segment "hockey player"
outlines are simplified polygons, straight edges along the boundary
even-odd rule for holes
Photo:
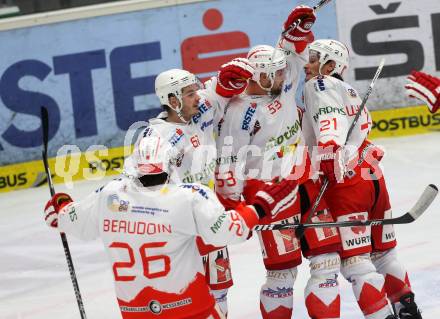
[[[314,155],[314,163],[329,182],[329,186],[324,196],[335,219],[339,221],[362,219],[391,218],[391,209],[385,181],[377,164],[382,155],[366,138],[371,128],[371,118],[367,109],[364,110],[345,146],[347,133],[361,102],[357,91],[342,80],[343,72],[349,67],[349,54],[345,45],[335,40],[316,40],[309,47],[309,61],[304,68],[306,79],[304,90],[305,111],[303,118],[303,131],[306,143]],[[342,244],[341,261],[341,272],[345,278],[351,282],[356,298],[365,318],[374,319],[395,318],[387,303],[387,297],[391,302],[395,312],[401,319],[421,318],[410,285],[407,272],[397,259],[395,234],[392,225],[383,226],[340,228]]]
[[[123,178],[115,180],[78,202],[74,202],[68,194],[57,193],[48,202],[44,211],[45,220],[48,225],[68,234],[86,240],[90,240],[100,237],[111,262],[117,298],[122,317],[128,319],[164,318],[169,319],[217,319],[225,318],[216,305],[205,280],[202,260],[197,247],[197,235],[206,243],[219,246],[244,242],[248,237],[251,228],[266,214],[277,214],[276,202],[285,201],[287,206],[291,205],[295,196],[296,182],[286,181],[276,185],[265,185],[256,195],[253,206],[239,206],[234,210],[226,211],[214,194],[208,187],[193,183],[172,184],[167,182],[179,158],[170,142],[151,128],[140,142],[134,153],[137,176],[133,179]]]
[[[302,69],[306,61],[304,51],[313,34],[309,31],[315,20],[315,16],[311,7],[299,6],[292,11],[284,25],[284,31],[300,17],[302,21],[297,28],[288,32],[280,41],[280,46],[284,49],[278,49],[265,45],[256,46],[249,51],[247,58],[256,70],[244,93],[231,99],[217,127],[217,148],[223,156],[219,161],[216,176],[217,192],[231,200],[240,201],[242,195],[248,203],[252,201],[259,186],[263,181],[269,181],[279,176],[288,175],[296,158],[301,156],[296,154],[301,134],[300,121],[295,100],[295,94]],[[267,274],[266,281],[260,290],[260,309],[264,319],[291,318],[293,307],[293,287],[297,274],[297,267],[301,262],[301,245],[291,229],[258,232]],[[307,285],[305,294],[307,308],[312,319],[339,318],[340,308],[338,284],[336,279],[340,264],[339,256],[336,252],[340,243],[337,229],[306,230],[303,253],[310,259],[311,277]],[[275,218],[267,218],[265,222],[270,223],[299,222],[310,210],[319,189],[319,185],[309,181],[300,186],[297,205],[283,211]],[[317,221],[332,220],[324,202],[318,208],[319,214],[312,220]]]
[[[407,94],[411,97],[417,98],[424,102],[428,107],[431,113],[435,113],[440,107],[440,78],[435,77],[422,72],[412,71],[408,78],[408,82],[405,86]]]
[[[181,159],[178,166],[172,172],[171,179],[177,182],[191,183],[196,182],[212,188],[214,183],[214,173],[217,155],[213,131],[216,120],[216,114],[222,113],[225,105],[233,95],[241,93],[245,88],[248,80],[252,75],[254,69],[243,59],[235,59],[220,68],[218,76],[211,79],[205,89],[200,84],[194,74],[184,70],[172,69],[161,73],[156,77],[155,84],[156,93],[164,110],[158,117],[150,120],[148,127],[140,136],[148,134],[150,128],[155,128],[165,139],[169,140]],[[213,294],[222,311],[227,315],[227,289],[233,285],[227,247],[219,249],[205,245],[199,241],[206,265],[206,276]],[[131,164],[132,158],[128,158],[124,166],[126,175],[135,175],[135,167]]]

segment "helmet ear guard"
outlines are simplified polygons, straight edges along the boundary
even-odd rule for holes
[[[334,40],[322,39],[324,40],[317,40],[310,44],[309,49],[311,51],[316,51],[319,55],[320,68],[319,71],[321,75],[321,69],[326,63],[330,61],[334,61],[336,65],[334,69],[329,75],[337,74],[341,76],[345,70],[349,68],[349,51],[347,47],[342,43],[338,41]]]
[[[254,68],[255,70],[253,75],[252,80],[258,83],[261,88],[267,91],[271,90],[274,84],[275,76],[277,71],[286,68],[287,64],[285,54],[281,49],[277,49],[272,47],[268,45],[259,45],[252,48],[248,53],[247,58]],[[266,73],[271,82],[271,86],[268,88],[261,85],[260,81],[260,77],[262,73]]]

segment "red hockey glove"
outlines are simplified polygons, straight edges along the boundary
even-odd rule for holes
[[[431,113],[435,113],[439,109],[440,105],[440,79],[422,72],[412,71],[409,77],[407,77],[408,81],[405,86],[407,94],[411,97],[417,98],[426,103]]]
[[[314,38],[311,28],[316,20],[316,17],[313,9],[307,6],[300,5],[296,7],[289,15],[287,19],[284,23],[284,29],[282,35],[285,40],[294,44],[297,53],[301,53],[306,48],[307,44],[313,42]],[[291,29],[289,28],[296,23],[299,18],[301,20],[299,24]]]
[[[242,194],[244,198],[247,203],[251,203],[254,199],[257,192],[263,187],[264,187],[265,183],[264,181],[255,179],[248,179],[250,180],[246,180],[242,193]]]
[[[267,215],[276,216],[280,212],[288,208],[293,205],[296,199],[297,195],[298,188],[298,184],[296,180],[282,180],[278,183],[268,182],[257,192],[253,201],[252,204],[255,208],[260,219]]]
[[[237,58],[221,66],[217,76],[216,92],[220,95],[228,98],[241,93],[246,89],[248,81],[253,76],[254,68],[250,64],[248,60],[243,58]]]
[[[57,228],[58,226],[58,214],[61,209],[66,205],[74,201],[72,199],[68,194],[62,193],[56,193],[47,203],[44,210],[44,217],[47,224],[51,227]]]
[[[320,170],[321,174],[325,176],[328,180],[331,185],[337,182],[342,182],[344,177],[345,169],[345,164],[343,160],[343,148],[338,145],[332,140],[324,144],[319,143],[318,148],[318,158],[320,162]]]
[[[245,204],[244,203],[238,200],[235,200],[230,198],[224,197],[218,193],[216,193],[218,199],[223,206],[224,206],[225,210],[232,210],[234,209],[241,204]]]

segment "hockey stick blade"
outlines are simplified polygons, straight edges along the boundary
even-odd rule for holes
[[[387,219],[365,220],[346,221],[338,222],[304,223],[306,224],[280,224],[258,225],[254,226],[254,230],[260,231],[269,230],[294,229],[303,228],[301,229],[314,228],[339,227],[371,226],[395,224],[407,224],[412,222],[419,218],[426,210],[434,200],[438,193],[438,188],[431,183],[424,191],[416,203],[411,209],[410,211],[399,217]]]
[[[413,221],[420,217],[423,213],[431,204],[435,198],[438,194],[438,189],[436,185],[432,184],[431,184],[426,187],[426,188],[419,199],[416,203],[409,211],[406,215],[408,215],[413,219],[410,221]]]

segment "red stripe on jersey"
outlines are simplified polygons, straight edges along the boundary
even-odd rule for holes
[[[215,305],[215,301],[210,292],[204,275],[198,272],[195,278],[184,291],[177,293],[168,293],[157,290],[151,287],[146,287],[132,300],[127,302],[118,298],[119,305],[123,319],[186,319],[206,319],[213,313],[213,309]]]

